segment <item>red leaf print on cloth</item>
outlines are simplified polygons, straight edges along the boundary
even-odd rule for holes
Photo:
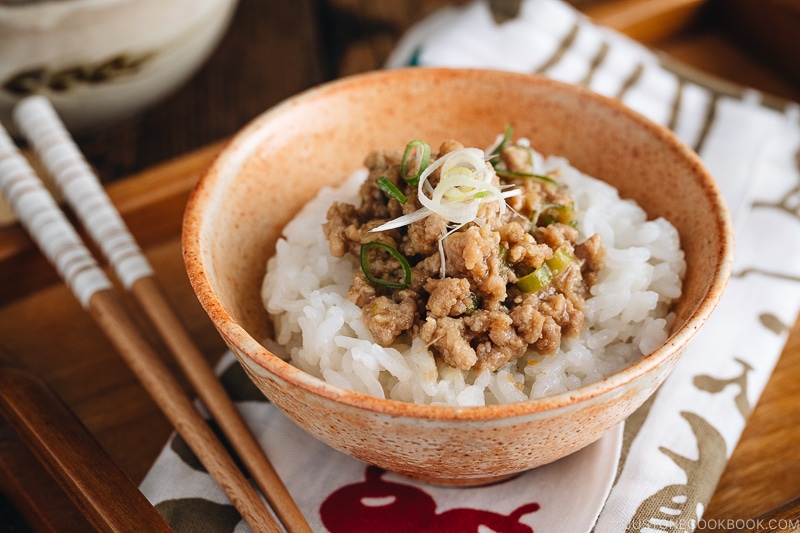
[[[324,526],[332,533],[406,533],[412,531],[420,533],[477,533],[480,526],[485,526],[498,533],[534,533],[532,528],[519,522],[521,516],[537,511],[540,506],[536,503],[525,504],[508,515],[470,508],[456,508],[437,514],[435,501],[428,493],[414,486],[383,480],[384,470],[368,465],[364,482],[343,486],[329,495],[319,509]]]

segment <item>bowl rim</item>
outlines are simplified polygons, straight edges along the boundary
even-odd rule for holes
[[[561,409],[601,396],[623,391],[627,385],[650,373],[670,358],[694,336],[716,307],[731,276],[734,247],[733,225],[720,188],[697,154],[668,129],[652,121],[618,101],[591,91],[584,87],[565,83],[537,75],[485,69],[428,67],[412,67],[368,72],[345,77],[318,85],[285,99],[256,117],[229,140],[206,169],[189,197],[184,214],[182,232],[182,246],[185,265],[194,292],[220,334],[256,364],[279,379],[313,394],[350,407],[388,415],[441,420],[480,420],[508,418]],[[480,80],[494,78],[520,81],[524,77],[531,83],[549,86],[556,90],[571,92],[577,97],[594,100],[601,105],[610,106],[649,131],[652,135],[689,160],[704,179],[704,188],[717,205],[717,221],[721,237],[713,277],[697,308],[663,345],[650,354],[611,375],[573,390],[518,402],[481,406],[455,406],[420,404],[376,397],[332,385],[303,371],[272,353],[245,330],[218,299],[203,264],[202,244],[198,238],[204,226],[202,211],[212,198],[215,187],[221,176],[238,170],[260,143],[263,126],[274,117],[290,110],[306,101],[324,97],[329,93],[345,90],[349,85],[389,79],[399,80],[420,76],[470,77]]]

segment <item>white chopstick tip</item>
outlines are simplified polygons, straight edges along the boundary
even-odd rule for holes
[[[17,124],[24,123],[28,124],[38,115],[44,113],[50,113],[55,114],[56,112],[49,99],[41,95],[33,95],[21,99],[14,107],[12,111],[12,118]]]
[[[57,149],[64,144],[73,145],[73,151],[80,153],[72,138],[49,99],[40,95],[34,95],[21,99],[12,110],[12,118],[23,136],[27,138],[42,159],[56,157],[50,154],[53,148]],[[64,157],[63,152],[57,157]]]
[[[101,290],[110,289],[112,285],[92,256],[51,195],[4,128],[0,124],[0,191],[38,246],[55,268],[84,308],[88,308],[89,302],[94,294]]]
[[[80,220],[83,226],[100,249],[124,287],[129,290],[138,279],[154,275],[152,268],[111,201],[96,174],[86,160],[50,101],[43,96],[35,95],[22,99],[13,110],[13,117],[22,133],[30,143],[47,172]]]

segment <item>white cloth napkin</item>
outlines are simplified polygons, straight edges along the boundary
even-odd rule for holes
[[[800,247],[785,244],[800,242],[800,106],[795,103],[774,104],[755,90],[722,91],[701,79],[679,73],[668,61],[622,35],[597,26],[561,0],[521,0],[517,14],[498,19],[486,0],[441,10],[419,23],[402,39],[387,63],[388,68],[410,65],[489,68],[541,74],[566,82],[580,84],[621,101],[654,121],[669,127],[686,143],[696,149],[720,185],[733,214],[737,243],[734,275],[717,310],[658,393],[627,421],[621,440],[613,433],[579,456],[584,474],[576,475],[565,460],[547,468],[558,476],[536,470],[500,486],[475,489],[442,489],[417,485],[387,474],[382,479],[426,493],[434,502],[434,517],[445,516],[448,509],[463,509],[460,531],[478,531],[480,510],[509,519],[504,523],[544,531],[598,531],[684,532],[694,530],[744,427],[747,418],[767,382],[800,309]],[[288,424],[272,406],[254,408],[243,402],[244,415],[253,425],[291,491],[317,531],[336,531],[337,522],[324,522],[323,503],[345,486],[369,486],[366,467],[315,442]],[[191,514],[175,503],[193,497],[225,503],[209,476],[187,468],[168,445],[145,480],[141,488],[179,530]],[[564,494],[583,489],[587,509],[573,527],[565,529],[563,519],[571,516]],[[211,528],[207,531],[245,530],[234,515],[228,528]],[[523,504],[536,502],[539,510],[516,515]],[[395,531],[387,520],[382,527],[346,531]],[[289,434],[294,448],[287,449],[280,436]],[[502,505],[496,497],[512,494]]]
[[[582,532],[590,529],[606,500],[617,470],[623,436],[621,424],[597,442],[566,458],[495,485],[468,489],[440,487],[418,483],[374,468],[332,449],[304,432],[267,401],[249,380],[231,352],[227,352],[218,367],[224,386],[231,394],[313,531],[337,533],[463,533],[485,531],[528,533],[546,531]],[[173,436],[140,486],[143,492],[177,532],[246,532],[250,530],[179,436]]]

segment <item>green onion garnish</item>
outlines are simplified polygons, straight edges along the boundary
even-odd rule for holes
[[[554,277],[564,272],[567,268],[574,260],[574,259],[563,247],[556,250],[552,258],[546,261],[546,263],[550,269]]]
[[[537,174],[517,172],[501,169],[496,169],[497,175],[502,177],[509,178],[521,178],[536,179],[555,186],[560,187],[559,182],[547,176]]]
[[[421,175],[428,166],[430,159],[430,148],[428,144],[420,140],[413,140],[408,143],[405,149],[401,162],[401,167],[400,172],[402,177],[409,185],[414,186],[418,184]],[[412,151],[416,148],[419,161],[417,173],[413,175],[408,176],[408,168]]]
[[[388,197],[397,201],[402,204],[406,204],[407,200],[406,196],[385,176],[381,176],[376,182],[379,189]]]
[[[543,205],[539,210],[532,213],[530,219],[533,225],[545,226],[557,222],[575,227],[578,224],[575,218],[576,214],[573,205],[568,206],[557,203],[549,203]]]
[[[553,275],[547,263],[543,263],[542,265],[520,279],[516,282],[516,286],[525,293],[531,293],[536,292],[549,285],[552,281]]]
[[[470,298],[471,302],[469,306],[465,309],[465,314],[471,314],[477,310],[480,307],[481,303],[480,299],[474,292],[470,292]]]
[[[506,146],[508,146],[511,140],[513,129],[510,124],[507,124],[505,128],[504,135],[502,139],[498,145],[494,149],[490,154],[490,157],[493,158],[501,153]]]
[[[508,248],[502,245],[499,245],[498,254],[499,267],[498,268],[500,274],[504,276],[508,273],[509,269],[508,256]]]
[[[381,242],[373,241],[361,245],[360,252],[360,262],[362,270],[368,280],[372,283],[393,289],[405,289],[411,284],[411,268],[407,260],[401,253],[391,246]],[[369,254],[370,250],[379,248],[384,250],[397,260],[403,270],[404,275],[402,282],[395,282],[376,277],[372,274],[369,263]]]
[[[508,248],[504,246],[501,244],[498,249],[498,255],[500,260],[502,264],[506,264],[507,262],[508,252]]]
[[[516,282],[516,286],[525,293],[531,293],[536,292],[548,286],[554,278],[565,271],[575,259],[563,248],[558,248],[554,253],[553,257],[549,259],[538,268],[520,279]]]

